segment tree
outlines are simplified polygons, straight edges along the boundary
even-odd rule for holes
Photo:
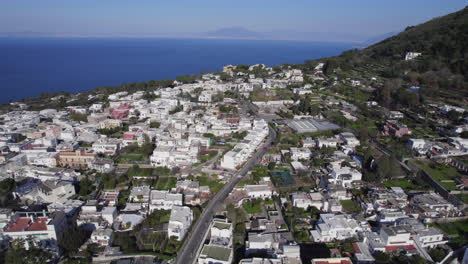
[[[228,74],[224,72],[223,71],[220,75],[220,79],[223,81],[228,81],[232,79],[232,77]]]
[[[150,128],[159,128],[161,124],[161,123],[156,121],[152,121],[151,123],[150,121]]]
[[[144,100],[151,101],[155,100],[157,98],[154,92],[152,91],[147,91],[149,90],[145,91],[143,97],[142,97]]]
[[[70,119],[76,121],[87,122],[87,115],[85,114],[73,113],[71,114],[70,115]]]
[[[141,148],[141,152],[145,155],[147,156],[151,155],[154,149],[154,147],[149,136],[146,134],[143,135],[144,142]]]
[[[59,243],[58,243],[60,247],[64,250],[64,254],[69,255],[76,253],[80,247],[84,244],[89,237],[90,236],[90,232],[88,232],[78,227],[74,226],[68,228],[63,232],[61,233],[58,239]]]
[[[447,113],[447,118],[450,120],[455,122],[459,120],[462,116],[463,115],[459,112],[455,110],[452,110]]]
[[[397,91],[401,86],[401,79],[391,79],[386,81],[384,85],[379,91],[379,95],[380,103],[382,103],[385,107],[389,108],[393,102],[393,98],[392,97],[393,93]]]
[[[467,139],[468,137],[468,131],[464,131],[460,134],[461,138]]]
[[[18,239],[13,241],[11,249],[6,252],[5,257],[5,263],[14,264],[39,264],[48,263],[52,256],[49,252],[43,251],[43,250],[32,245],[27,251],[24,247],[24,240]]]
[[[437,262],[441,262],[445,257],[447,254],[445,250],[441,248],[434,248],[430,250],[429,253],[432,259]]]
[[[388,156],[384,155],[377,161],[377,175],[379,179],[380,180],[384,179],[388,177],[391,171],[392,167],[391,160]]]
[[[268,165],[268,169],[270,170],[274,170],[276,165],[276,162],[269,162]]]
[[[309,208],[311,217],[316,220],[319,218],[321,211],[317,208],[314,206],[313,206]]]
[[[379,251],[377,251],[374,255],[374,257],[376,261],[378,264],[382,264],[389,263],[391,258],[390,259],[390,255],[387,254]]]
[[[93,183],[88,177],[84,177],[79,183],[79,187],[78,194],[81,196],[85,196],[91,194],[94,189]]]
[[[0,182],[0,205],[2,206],[6,206],[9,202],[13,200],[12,193],[16,188],[16,183],[14,179],[8,178]]]
[[[182,76],[177,76],[176,79],[178,82],[187,83],[194,83],[196,81],[197,77],[198,76],[192,75],[186,75]]]
[[[369,133],[367,128],[363,126],[359,129],[358,136],[361,142],[367,142],[369,138]]]

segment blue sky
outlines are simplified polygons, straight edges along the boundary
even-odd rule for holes
[[[160,35],[177,36],[195,35],[227,27],[241,27],[264,34],[272,38],[298,38],[302,36],[309,38],[340,38],[344,40],[366,39],[370,37],[404,29],[408,25],[414,25],[435,17],[450,13],[461,9],[468,4],[468,0],[289,0],[238,0],[234,1],[222,0],[106,0],[0,0],[0,32],[17,32],[28,31],[67,35],[94,36],[156,36]]]

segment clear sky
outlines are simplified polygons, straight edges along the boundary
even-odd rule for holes
[[[364,39],[390,32],[404,29],[406,26],[418,24],[434,17],[444,15],[461,9],[468,4],[468,0],[291,0],[287,1],[283,0],[162,0],[0,0],[0,32],[18,32],[27,31],[69,35],[116,36],[134,36],[167,35],[175,36],[194,35],[227,27],[242,27],[252,31],[263,33],[272,38],[284,38],[288,36],[313,35],[324,37],[328,36],[338,36],[350,40],[358,38]]]

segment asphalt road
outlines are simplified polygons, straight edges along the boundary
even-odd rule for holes
[[[229,182],[211,199],[192,229],[176,258],[175,263],[182,264],[187,264],[192,263],[197,256],[199,246],[204,242],[203,240],[208,230],[212,220],[217,211],[223,203],[235,186],[250,169],[259,161],[269,148],[276,137],[276,132],[271,127],[269,130],[269,134],[265,142],[252,156],[243,166],[238,172],[234,174]]]

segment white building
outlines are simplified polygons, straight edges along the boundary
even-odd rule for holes
[[[134,186],[131,191],[128,200],[134,202],[148,202],[150,197],[150,193],[151,189],[150,186],[143,185],[145,186]]]
[[[233,228],[232,224],[226,221],[224,221],[220,219],[214,219],[211,225],[210,232],[211,235],[210,240],[210,244],[212,244],[229,247],[232,246],[232,240]]]
[[[422,53],[414,52],[407,52],[405,56],[405,60],[407,61],[412,60],[422,55]]]
[[[412,138],[408,140],[407,145],[409,149],[414,150],[420,150],[424,149],[426,145],[426,141],[423,139],[416,139]]]
[[[273,191],[271,187],[271,186],[264,184],[261,184],[257,185],[246,185],[244,186],[244,190],[250,198],[259,198],[263,199],[268,198],[270,199],[272,197]]]
[[[53,247],[57,247],[56,243],[59,236],[65,229],[67,225],[67,221],[65,213],[61,212],[47,213],[49,212],[18,212],[11,216],[4,226],[2,228],[2,233],[12,239],[23,239],[25,242],[25,247],[27,248],[31,245],[30,242],[34,245],[41,245],[42,241],[48,244],[47,248]]]
[[[394,119],[400,119],[404,118],[403,112],[402,114],[400,111],[390,111],[388,117],[393,120]]]
[[[401,246],[399,247],[404,246],[413,245],[414,242],[412,241],[411,236],[411,230],[409,226],[403,225],[388,225],[390,226],[385,226],[380,229],[379,233],[386,247],[390,246],[394,247]]]
[[[343,240],[351,238],[357,236],[358,231],[363,229],[358,225],[357,221],[350,217],[345,215],[321,214],[317,224],[316,229],[311,231],[312,239],[313,237],[314,242],[330,242],[334,240]]]
[[[168,191],[156,190],[152,190],[150,196],[150,210],[170,210],[175,206],[182,206],[183,204],[183,195],[178,193],[171,193]]]
[[[32,153],[28,153],[26,154],[28,162],[28,164],[38,166],[42,166],[51,168],[56,167],[57,163],[57,157],[58,153],[56,152],[34,152]]]
[[[346,188],[352,187],[353,182],[362,180],[362,175],[360,172],[353,168],[347,167],[343,167],[341,168],[333,168],[330,174],[330,178],[328,179],[329,183],[340,185]]]
[[[311,198],[309,194],[304,192],[296,192],[291,195],[292,202],[294,207],[302,208],[302,209],[306,210],[310,207],[313,206],[313,203]]]
[[[233,170],[244,163],[261,144],[268,134],[269,130],[267,122],[262,119],[254,120],[253,124],[253,129],[249,131],[246,137],[244,138],[242,143],[238,143],[233,149],[225,154],[222,159],[220,165],[222,168],[229,169]]]
[[[302,160],[308,160],[311,158],[312,154],[309,148],[290,148],[290,150],[291,160],[295,161]]]
[[[250,154],[248,147],[240,144],[237,144],[235,148],[224,155],[222,160],[221,161],[220,166],[223,168],[234,170],[239,166],[246,161]]]
[[[198,264],[231,264],[232,262],[233,256],[233,252],[232,248],[222,247],[224,246],[208,245],[204,245],[198,259]]]
[[[188,145],[170,146],[158,145],[153,152],[150,158],[151,164],[155,167],[166,167],[170,168],[179,167],[185,167],[197,162],[198,160],[197,155],[199,151],[199,147],[196,145],[186,144]]]
[[[198,100],[200,102],[205,102],[210,103],[212,100],[212,93],[207,91],[204,91],[199,95]]]
[[[182,240],[190,226],[193,220],[193,214],[192,210],[188,207],[184,206],[173,206],[171,212],[170,218],[168,226],[168,237],[176,237],[177,240],[180,241]]]
[[[328,148],[336,148],[339,142],[340,141],[336,138],[320,138],[316,140],[316,146],[319,148],[327,147]]]
[[[97,153],[101,153],[109,155],[113,155],[117,153],[120,149],[120,146],[121,142],[117,139],[105,138],[103,138],[97,141],[98,142],[93,143],[92,147],[93,151]]]
[[[72,182],[66,181],[60,181],[48,180],[38,184],[34,187],[28,192],[22,195],[20,194],[22,200],[28,200],[41,203],[51,203],[56,202],[63,203],[67,201],[71,196],[75,195],[75,188]]]
[[[339,135],[341,140],[348,146],[353,148],[356,147],[360,145],[360,141],[356,138],[354,134],[349,132],[344,132]]]
[[[209,244],[204,244],[202,250],[198,258],[198,264],[231,264],[233,259],[233,250],[232,245],[233,229],[232,224],[227,222],[220,219],[214,219],[211,226],[210,231],[211,236]]]
[[[111,244],[113,232],[113,230],[109,228],[101,228],[94,230],[91,235],[90,240],[91,242],[99,245],[105,247],[110,246]]]

